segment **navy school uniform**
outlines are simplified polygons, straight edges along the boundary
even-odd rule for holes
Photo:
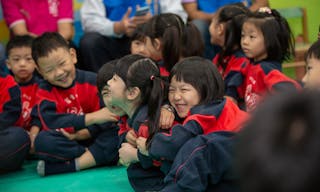
[[[0,141],[0,172],[4,172],[17,169],[22,165],[23,161],[28,153],[30,148],[30,140],[28,135],[26,131],[19,127],[15,127],[14,125],[17,121],[20,115],[21,111],[21,94],[18,86],[14,80],[12,76],[5,74],[0,70]]]
[[[301,89],[301,85],[281,72],[281,63],[274,61],[263,60],[257,62],[251,61],[249,65],[245,68],[243,72],[244,76],[244,84],[243,89],[245,103],[247,111],[253,111],[256,107],[264,98],[268,94],[276,92],[292,91],[296,91]]]
[[[219,71],[222,75],[224,80],[225,88],[225,95],[233,98],[237,101],[239,106],[242,107],[243,104],[244,106],[244,97],[243,88],[244,76],[242,72],[247,66],[250,62],[250,61],[245,55],[241,50],[234,52],[232,55],[225,58],[224,59],[226,63],[226,66],[224,67],[220,65],[218,67]],[[218,65],[218,61],[221,54],[217,54],[213,60],[214,65]]]
[[[163,180],[165,176],[163,172],[160,169],[158,162],[153,161],[151,158],[142,154],[138,151],[139,162],[130,164],[127,170],[128,178],[130,183],[134,190],[138,192],[147,191],[160,191],[163,187]],[[138,136],[148,138],[148,127],[144,124],[147,120],[147,106],[140,106],[135,112],[132,118],[128,119],[127,122],[128,127],[134,130]]]
[[[165,179],[165,185],[166,185],[162,191],[167,192],[202,191],[229,192],[239,191],[236,182],[237,178],[233,170],[233,162],[234,132],[214,132],[207,135],[199,135],[189,140],[179,151],[175,159],[171,169]]]
[[[207,134],[218,131],[224,131],[237,132],[248,118],[247,113],[239,109],[237,105],[230,100],[223,98],[225,99],[215,101],[209,104],[205,105],[199,105],[192,108],[189,113],[188,117],[184,120],[183,124],[178,124],[173,126],[170,133],[157,133],[153,138],[149,151],[149,153],[152,158],[166,162],[166,166],[162,166],[162,170],[167,174],[170,169],[171,165],[174,160],[176,155],[182,146],[190,139],[198,135]]]
[[[21,91],[22,109],[20,117],[17,124],[18,126],[23,128],[28,131],[29,131],[32,125],[33,125],[41,126],[42,125],[38,123],[34,123],[38,121],[37,120],[33,120],[34,115],[31,115],[32,111],[33,110],[37,110],[32,108],[36,105],[36,95],[40,79],[37,75],[33,75],[32,79],[28,82],[24,83],[19,83],[19,86]],[[37,112],[35,111],[32,113]]]
[[[46,81],[41,81],[37,95],[37,105],[39,118],[42,126],[42,131],[40,132],[35,140],[35,150],[39,158],[51,162],[61,162],[71,160],[80,156],[85,152],[85,148],[87,147],[95,159],[97,165],[110,164],[115,164],[118,160],[118,145],[119,139],[117,134],[118,130],[118,126],[114,123],[106,123],[99,125],[95,124],[87,127],[85,125],[85,114],[99,110],[103,106],[103,102],[99,95],[96,85],[96,74],[89,72],[78,70],[76,72],[76,77],[70,88],[61,88],[53,86]],[[71,141],[55,129],[63,128],[67,131],[72,133],[82,129],[87,128],[92,138],[84,141]]]

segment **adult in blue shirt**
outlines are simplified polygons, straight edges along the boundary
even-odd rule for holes
[[[183,18],[186,22],[187,15],[179,1],[165,0],[89,0],[85,0],[80,11],[81,17],[81,22],[85,33],[80,42],[80,52],[82,59],[81,68],[95,72],[105,63],[109,61],[123,56],[129,53],[130,49],[129,44],[129,38],[132,34],[138,24],[144,23],[154,15],[161,13],[169,12],[177,14]],[[145,6],[149,6],[150,10],[146,15],[139,16],[135,16],[136,8]]]

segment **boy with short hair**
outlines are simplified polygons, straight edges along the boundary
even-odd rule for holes
[[[20,117],[17,123],[18,126],[23,128],[28,131],[31,142],[31,152],[35,151],[34,150],[34,140],[40,130],[40,123],[35,119],[31,117],[31,112],[36,102],[36,94],[40,78],[34,73],[36,66],[32,58],[32,53],[31,55],[32,48],[32,44],[33,38],[27,34],[23,36],[16,36],[11,39],[8,43],[6,47],[6,53],[7,57],[6,61],[6,65],[13,75],[15,80],[18,84],[20,88],[21,92],[22,110]]]
[[[18,119],[21,112],[21,97],[19,88],[12,76],[6,74],[0,69],[0,132],[0,152],[0,173],[11,171],[20,168],[29,150],[30,146],[30,141],[27,132],[19,127],[13,126]]]
[[[38,114],[40,118],[43,130],[40,132],[35,141],[36,154],[38,154],[40,159],[37,169],[40,176],[61,173],[70,172],[98,165],[114,165],[118,160],[118,145],[119,139],[117,135],[118,127],[111,123],[117,121],[117,117],[104,107],[96,86],[96,74],[76,69],[75,65],[77,61],[76,53],[74,49],[69,47],[68,43],[57,33],[45,33],[34,40],[32,48],[32,56],[37,65],[39,73],[42,75],[45,81],[41,82],[37,93],[38,103]]]

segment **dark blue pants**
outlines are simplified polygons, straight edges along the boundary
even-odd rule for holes
[[[181,191],[214,191],[229,192],[238,191],[235,183],[236,179],[232,168],[233,156],[234,134],[227,132],[216,132],[206,135],[199,135],[185,143],[178,153],[176,157],[169,173],[164,180],[166,187],[161,191],[173,191],[177,192]]]
[[[104,36],[100,34],[95,32],[85,33],[82,39],[81,37],[79,50],[80,50],[81,63],[79,63],[81,69],[96,72],[99,70],[102,65],[109,61],[120,58],[130,53],[130,42],[129,38],[125,36],[121,38],[116,38]]]
[[[27,132],[23,129],[19,127],[10,127],[3,130],[0,130],[0,172],[5,172],[15,170],[20,168],[30,149],[30,140]]]
[[[153,167],[146,169],[141,166],[140,163],[134,163],[129,166],[127,170],[128,178],[129,181],[132,187],[136,192],[153,191],[159,191],[164,187],[164,183],[163,181],[165,176],[163,172],[157,167]]]
[[[45,131],[41,131],[38,135],[35,141],[35,147],[36,153],[40,159],[51,162],[62,162],[72,160],[81,156],[85,152],[85,148],[89,149],[95,159],[97,166],[102,165],[115,165],[118,160],[118,147],[119,139],[117,133],[118,129],[112,128],[105,130],[97,135],[97,137],[90,140],[82,141],[80,142],[76,141],[72,141],[68,139],[61,133],[54,130]]]

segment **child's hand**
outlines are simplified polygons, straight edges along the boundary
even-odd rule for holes
[[[130,129],[132,130],[129,130],[126,136],[126,141],[131,144],[131,145],[135,147],[137,146],[136,142],[137,136],[134,130]]]
[[[139,137],[138,139],[137,137],[136,144],[137,142],[137,147],[140,152],[141,153],[146,156],[150,156],[149,155],[146,145],[146,141],[147,139],[143,137]]]
[[[161,107],[160,122],[159,120],[160,125],[158,126],[163,129],[167,129],[171,128],[174,121],[175,115],[174,117],[174,113],[171,107],[172,106],[168,107],[170,105],[165,105]]]
[[[58,129],[57,130],[57,131],[62,133],[64,136],[70,140],[76,140],[76,133],[70,133],[66,131],[62,128]]]
[[[127,166],[132,163],[134,163],[138,161],[137,150],[137,148],[133,147],[131,144],[127,143],[122,143],[121,148],[119,150],[119,156],[120,160],[119,161],[122,165]]]
[[[104,107],[99,110],[94,112],[88,113],[85,116],[85,125],[88,126],[89,126],[93,124],[101,124],[107,122],[117,122],[118,120],[118,116],[115,114],[109,111],[110,110],[106,107]]]

